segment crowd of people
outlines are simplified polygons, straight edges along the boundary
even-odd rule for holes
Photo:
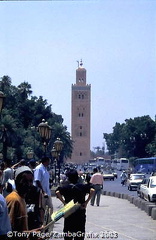
[[[22,160],[15,165],[11,165],[11,161],[8,160],[2,163],[0,169],[0,239],[4,240],[9,239],[8,233],[21,233],[19,234],[13,235],[13,239],[40,239],[38,234],[33,233],[39,233],[45,230],[45,212],[48,206],[49,216],[53,213],[53,207],[50,183],[50,176],[48,167],[50,163],[50,158],[46,157],[43,157],[38,165],[35,160],[31,160],[27,166],[25,160]],[[72,200],[79,203],[81,206],[77,211],[64,220],[64,233],[72,233],[70,237],[66,234],[64,238],[66,239],[72,239],[72,235],[76,239],[83,240],[85,235],[86,209],[89,200],[92,207],[96,200],[96,205],[99,206],[100,202],[101,189],[103,188],[103,177],[101,173],[99,173],[96,167],[92,175],[88,174],[83,178],[82,172],[74,169],[66,169],[60,178],[61,180],[56,190],[56,196],[64,205],[68,203]],[[81,237],[76,237],[76,232],[82,232]]]

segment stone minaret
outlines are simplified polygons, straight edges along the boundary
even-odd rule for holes
[[[79,65],[79,61],[78,63],[78,68],[76,71],[76,84],[72,84],[72,104],[71,115],[72,117],[71,122],[71,126],[72,140],[74,141],[73,148],[72,159],[70,160],[74,163],[79,163],[81,164],[89,161],[90,159],[90,118],[91,112],[90,114],[91,104],[91,85],[86,84],[86,70],[83,66],[82,59]]]

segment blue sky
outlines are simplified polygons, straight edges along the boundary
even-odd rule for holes
[[[116,122],[122,123],[127,119],[145,115],[150,115],[153,120],[156,113],[156,4],[156,0],[126,0],[76,1],[4,1],[0,2],[0,77],[7,75],[11,77],[13,85],[18,86],[21,82],[26,81],[30,83],[35,96],[41,96],[48,101],[48,104],[52,104],[52,110],[57,114],[61,114],[64,119],[64,124],[68,127],[68,131],[71,132],[71,86],[76,80],[76,76],[77,60],[82,59],[87,72],[87,83],[91,85],[91,148],[103,145],[103,132],[111,133],[112,129]]]

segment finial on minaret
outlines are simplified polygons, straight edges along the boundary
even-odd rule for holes
[[[77,61],[78,65],[78,68],[83,66],[83,63],[81,58],[81,61]]]
[[[80,62],[80,67],[84,66],[83,65],[82,58]]]

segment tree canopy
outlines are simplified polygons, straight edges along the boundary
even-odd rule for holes
[[[106,141],[107,147],[109,151],[110,154],[115,156],[122,157],[132,158],[139,157],[144,157],[155,156],[156,154],[156,122],[151,119],[150,116],[146,115],[148,116],[136,117],[133,119],[126,119],[124,124],[123,122],[122,124],[118,123],[117,122],[113,128],[113,133],[108,134],[104,132],[104,138]]]
[[[32,150],[36,159],[40,159],[43,154],[44,150],[42,144],[41,138],[38,132],[37,128],[40,123],[44,118],[48,124],[48,125],[52,127],[52,132],[48,147],[48,151],[49,155],[55,140],[58,136],[63,142],[63,148],[61,156],[61,159],[70,157],[72,150],[72,142],[70,137],[70,133],[67,131],[67,127],[63,125],[63,119],[61,115],[55,114],[52,110],[52,106],[41,96],[37,97],[32,95],[33,92],[31,88],[31,84],[27,82],[23,82],[17,87],[12,85],[12,79],[8,76],[3,76],[0,81],[0,90],[4,93],[5,97],[1,114],[0,123],[0,132],[1,136],[0,147],[0,152],[5,153],[3,152],[7,151],[7,158],[11,158],[15,162],[22,158],[26,158],[28,150]]]

